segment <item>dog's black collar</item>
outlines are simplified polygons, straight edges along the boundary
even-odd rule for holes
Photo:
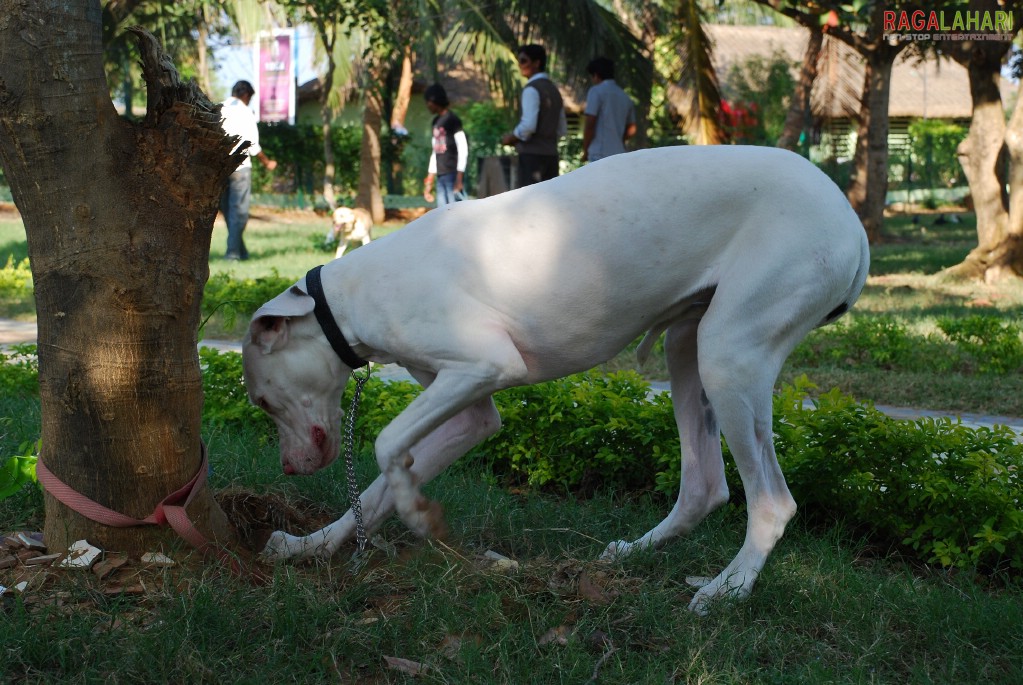
[[[306,286],[309,294],[314,300],[314,314],[330,345],[343,362],[352,369],[360,368],[368,365],[368,361],[361,358],[353,350],[344,337],[334,318],[323,292],[320,273],[322,266],[316,266],[306,274]]]

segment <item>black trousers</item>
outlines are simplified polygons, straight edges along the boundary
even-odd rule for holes
[[[555,155],[519,154],[518,169],[518,187],[526,186],[557,177],[559,173],[559,158]]]

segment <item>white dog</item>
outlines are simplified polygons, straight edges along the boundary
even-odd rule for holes
[[[420,494],[419,487],[501,426],[491,395],[506,387],[541,382],[584,370],[611,358],[646,331],[641,358],[663,331],[682,452],[682,482],[676,506],[662,522],[633,542],[611,542],[604,556],[620,555],[685,534],[728,498],[719,435],[724,433],[745,487],[749,519],[744,545],[730,564],[697,592],[689,608],[701,612],[717,596],[746,597],[796,508],[776,459],[772,438],[772,388],[784,360],[807,332],[840,316],[856,301],[867,276],[869,257],[865,233],[842,193],[820,170],[795,154],[769,147],[669,147],[613,156],[553,180],[478,201],[458,203],[431,212],[407,227],[322,268],[322,322],[337,327],[350,348],[335,340],[336,354],[316,318],[312,273],[256,312],[244,345],[245,378],[252,401],[269,412],[279,429],[284,472],[306,475],[331,464],[338,455],[341,393],[359,359],[404,365],[426,389],[379,434],[374,447],[382,474],[360,497],[369,531],[393,510],[420,536],[438,531],[442,523],[438,508]],[[274,532],[264,553],[280,557],[328,556],[355,534],[351,510],[336,522],[304,538]]]
[[[329,245],[337,241],[337,246],[334,258],[339,258],[346,252],[348,241],[360,241],[363,246],[367,245],[372,239],[373,220],[369,212],[361,208],[350,208],[343,206],[338,206],[332,214],[332,226],[327,234],[325,242]]]

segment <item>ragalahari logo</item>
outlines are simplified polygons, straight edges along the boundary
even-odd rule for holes
[[[1008,11],[940,10],[888,11],[882,13],[884,39],[891,41],[949,41],[984,40],[1011,41],[1013,37],[1014,15]]]

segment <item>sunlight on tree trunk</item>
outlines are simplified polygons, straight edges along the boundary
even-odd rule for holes
[[[404,47],[401,68],[401,72],[391,118],[391,129],[405,128],[405,121],[410,104],[413,82],[413,54],[411,44]]]
[[[59,479],[97,503],[137,519],[151,514],[155,504],[190,480],[200,466],[201,377],[196,349],[202,290],[208,275],[209,245],[221,187],[240,160],[219,125],[219,111],[194,85],[181,83],[171,62],[148,33],[138,35],[149,93],[146,120],[138,125],[116,116],[103,70],[99,3],[92,0],[40,3],[0,0],[0,160],[26,228],[36,296],[43,461]],[[180,543],[169,528],[108,528],[73,512],[47,494],[44,532],[51,549],[83,537],[106,549],[138,553]],[[232,532],[208,488],[203,488],[188,511],[206,537],[229,543]]]

